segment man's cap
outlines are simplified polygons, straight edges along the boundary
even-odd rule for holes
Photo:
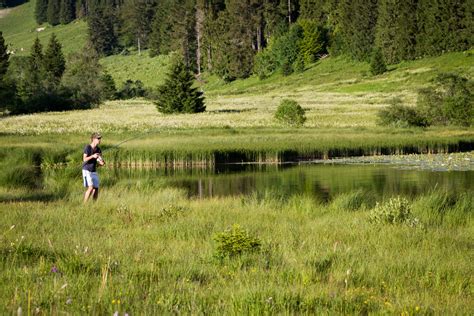
[[[102,137],[102,135],[100,134],[101,133],[96,132],[92,133],[91,138],[92,139],[101,139]]]

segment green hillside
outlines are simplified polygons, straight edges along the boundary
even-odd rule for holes
[[[35,0],[31,1],[11,9],[6,9],[9,11],[0,10],[8,13],[0,14],[0,29],[3,33],[6,43],[10,44],[10,49],[14,51],[16,55],[28,55],[32,44],[37,36],[45,45],[52,33],[56,33],[58,40],[63,44],[63,50],[66,55],[83,47],[87,37],[87,26],[86,22],[81,20],[65,25],[52,26],[48,24],[39,25],[35,22],[34,15]],[[46,28],[38,33],[37,28],[42,28]]]

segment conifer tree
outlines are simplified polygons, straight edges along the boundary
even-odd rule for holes
[[[7,72],[9,64],[9,56],[7,46],[5,43],[2,32],[0,30],[0,109],[7,108],[10,104],[12,100],[11,94],[13,89],[8,85],[5,79],[5,75]]]
[[[107,11],[105,8],[99,7],[92,9],[88,19],[88,29],[89,37],[93,47],[99,55],[109,55],[113,53],[118,47],[118,38],[114,27],[115,19],[113,12]]]
[[[173,64],[167,78],[162,86],[158,87],[158,97],[155,103],[159,111],[166,114],[173,113],[193,113],[204,112],[205,109],[203,93],[197,90],[197,88],[193,88],[194,80],[194,76],[186,67],[186,66],[182,60],[176,60]]]
[[[47,13],[48,9],[48,0],[37,0],[35,4],[35,17],[36,21],[38,24],[42,24],[47,21],[48,17]]]
[[[370,64],[370,70],[373,75],[378,75],[383,73],[387,71],[387,69],[385,61],[382,53],[380,49],[376,48],[373,51]]]
[[[60,0],[48,0],[47,15],[47,22],[52,25],[58,25],[60,22]]]
[[[56,86],[58,85],[65,70],[65,60],[62,52],[61,45],[57,39],[54,32],[51,37],[47,48],[46,49],[43,60],[47,78],[49,82]]]
[[[379,6],[378,17],[376,29],[376,45],[381,49],[386,61],[390,64],[405,60],[414,58],[415,46],[416,22],[416,0],[409,0],[405,1],[397,0],[379,0]]]
[[[344,0],[339,3],[338,9],[339,13],[338,17],[339,21],[337,22],[342,42],[342,49],[343,51],[357,60],[368,60],[373,46],[375,35],[375,27],[377,19],[377,0]]]
[[[71,22],[75,19],[75,1],[73,0],[61,0],[60,5],[60,23],[63,24],[67,24]]]
[[[0,84],[2,83],[5,75],[8,69],[9,63],[9,56],[8,49],[3,36],[3,34],[0,30]]]

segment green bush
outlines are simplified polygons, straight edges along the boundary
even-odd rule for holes
[[[264,49],[256,54],[254,62],[254,73],[258,75],[259,79],[263,80],[264,79],[272,75],[276,69],[277,67],[274,57],[272,53],[271,49]]]
[[[299,19],[297,24],[300,24],[303,29],[303,37],[299,43],[301,52],[299,57],[302,57],[305,64],[309,64],[315,62],[320,54],[326,51],[326,46],[325,33],[323,29],[319,25],[318,21],[309,19]]]
[[[214,237],[214,239],[217,243],[216,256],[220,258],[228,257],[232,257],[241,254],[245,252],[250,252],[257,251],[260,249],[262,242],[256,237],[252,236],[245,230],[240,227],[240,225],[233,225],[232,227],[224,231],[225,232],[217,233]]]
[[[377,115],[378,117],[378,125],[390,125],[398,127],[407,127],[416,126],[423,127],[428,126],[428,122],[424,116],[420,114],[417,108],[402,105],[399,98],[392,99],[389,106],[380,110]]]
[[[305,111],[295,100],[286,99],[281,102],[275,114],[275,119],[284,124],[287,124],[293,126],[300,126],[304,124],[306,120]]]
[[[418,95],[417,106],[419,110],[427,119],[430,124],[437,125],[449,125],[472,126],[474,118],[474,112],[473,82],[456,74],[448,73],[440,73],[434,80],[434,85],[420,90]]]
[[[406,224],[410,226],[417,226],[419,223],[418,219],[414,218],[412,215],[412,210],[410,202],[406,198],[400,197],[391,198],[384,203],[379,203],[377,202],[375,207],[371,210],[369,220],[374,223],[385,224]]]

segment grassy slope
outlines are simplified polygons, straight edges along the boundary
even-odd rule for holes
[[[3,33],[4,38],[10,49],[15,51],[15,55],[28,55],[36,37],[40,39],[43,45],[46,45],[52,33],[54,32],[63,46],[63,51],[66,55],[82,48],[87,38],[87,25],[85,21],[76,21],[68,25],[60,25],[53,27],[48,24],[38,26],[34,19],[34,13],[35,1],[33,0],[10,10],[10,12],[0,19],[0,29]],[[47,27],[43,32],[36,32],[37,27]]]

